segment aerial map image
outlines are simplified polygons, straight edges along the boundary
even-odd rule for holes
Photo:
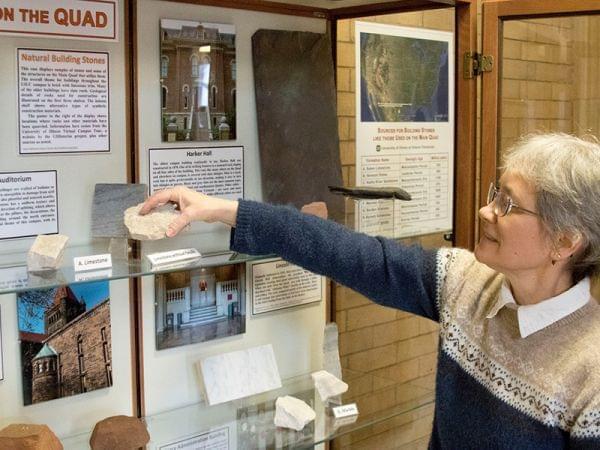
[[[361,122],[448,122],[448,42],[360,32]]]

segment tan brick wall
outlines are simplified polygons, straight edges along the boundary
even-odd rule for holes
[[[502,45],[501,121],[500,148],[504,150],[523,134],[539,131],[573,131],[573,107],[574,87],[572,83],[573,78],[574,62],[572,44],[573,24],[571,19],[561,18],[506,21],[503,27],[504,31]]]
[[[335,292],[335,316],[340,332],[340,350],[344,379],[350,383],[350,389],[344,401],[357,401],[361,417],[404,405],[408,407],[414,400],[432,392],[434,387],[437,356],[438,328],[436,323],[405,312],[379,306],[353,291],[338,285]],[[354,20],[338,21],[337,36],[337,85],[340,150],[344,185],[355,185],[355,111],[356,87],[354,28]],[[431,430],[433,410],[430,406],[403,414],[395,418],[338,439],[334,443],[334,448],[371,449],[397,448],[408,449],[426,448]],[[357,20],[389,24],[431,28],[447,31],[453,30],[454,14],[452,9],[371,17]],[[441,235],[431,235],[409,241],[419,242],[426,246],[437,246],[447,245]]]

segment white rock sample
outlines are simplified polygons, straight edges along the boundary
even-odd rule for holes
[[[317,390],[323,402],[333,397],[340,395],[348,390],[348,384],[344,382],[325,370],[321,370],[311,374]]]
[[[301,400],[291,396],[286,396],[282,397],[278,397],[276,401],[276,410],[274,420],[274,424],[279,427],[288,428],[298,431],[302,430],[305,426],[307,424],[315,419],[316,415],[315,411],[307,404]]]
[[[146,215],[140,215],[139,212],[143,204],[141,203],[136,206],[126,209],[124,213],[124,222],[132,239],[143,240],[158,240],[166,237],[166,232],[169,225],[174,219],[180,215],[180,212],[176,210],[175,204],[171,203],[158,207]]]
[[[57,269],[60,266],[66,245],[69,237],[64,235],[56,234],[54,235],[38,235],[28,253],[27,260],[28,270],[32,272]]]

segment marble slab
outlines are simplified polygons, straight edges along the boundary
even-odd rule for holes
[[[343,223],[344,199],[329,192],[328,185],[342,186],[342,180],[339,147],[334,66],[330,39],[326,34],[264,29],[256,32],[252,38],[253,62],[256,101],[263,200],[274,203],[291,204],[299,208],[306,204],[317,201],[326,202],[330,219]]]
[[[124,211],[128,208],[143,202],[146,198],[147,188],[146,184],[121,184],[117,183],[107,184],[100,183],[95,185],[95,189],[92,208],[92,237],[127,238],[127,230],[124,224]]]
[[[212,356],[202,359],[199,364],[204,384],[206,398],[209,405],[213,405],[276,389],[281,387],[281,381],[272,346],[270,344]]]

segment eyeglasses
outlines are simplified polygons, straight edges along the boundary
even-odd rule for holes
[[[521,207],[514,203],[514,202],[510,196],[491,183],[488,191],[487,200],[488,205],[494,201],[493,210],[496,215],[500,217],[508,215],[514,207],[515,208],[527,213],[534,215],[539,215],[538,213]]]

